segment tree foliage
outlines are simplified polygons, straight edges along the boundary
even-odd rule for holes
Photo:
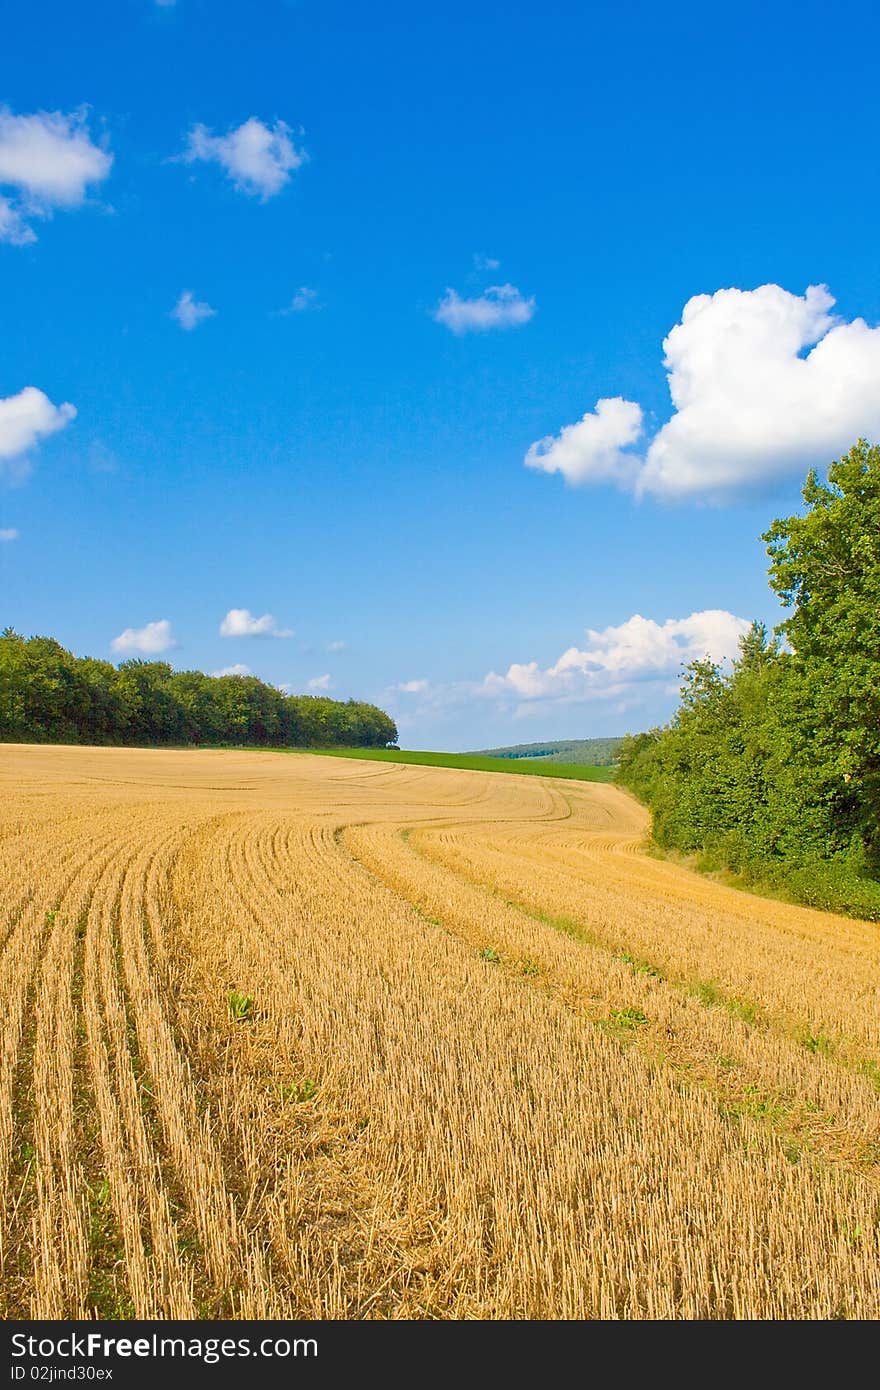
[[[325,697],[288,695],[254,677],[237,675],[212,677],[198,671],[175,671],[167,662],[132,659],[117,666],[91,658],[77,658],[53,639],[37,636],[27,639],[7,627],[0,636],[0,741],[50,741],[98,744],[382,747],[398,738],[394,721],[376,706],[352,700],[341,702]]]
[[[700,855],[705,865],[726,865],[748,880],[786,888],[793,896],[823,906],[880,918],[880,614],[880,448],[861,441],[830,468],[824,483],[811,471],[803,490],[805,514],[775,520],[765,536],[771,561],[769,581],[789,613],[773,637],[758,623],[742,639],[739,657],[729,672],[706,660],[693,663],[685,672],[681,705],[668,727],[625,739],[619,754],[619,779],[652,806],[656,841],[668,848]]]

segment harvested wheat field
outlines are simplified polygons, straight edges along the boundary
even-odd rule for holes
[[[48,1318],[873,1318],[880,1312],[880,1009],[880,933],[876,927],[737,893],[641,853],[648,817],[630,797],[608,785],[274,753],[6,747],[0,748],[4,1040],[0,1070],[0,1185],[3,1315]]]

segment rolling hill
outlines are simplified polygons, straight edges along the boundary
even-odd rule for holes
[[[573,740],[555,740],[473,751],[475,756],[501,758],[538,760],[570,764],[582,764],[596,766],[611,766],[615,761],[617,748],[621,741],[619,737]]]

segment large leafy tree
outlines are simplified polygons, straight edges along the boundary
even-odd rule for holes
[[[788,611],[774,638],[758,623],[745,635],[732,670],[724,670],[707,660],[694,662],[685,673],[680,709],[666,728],[625,740],[619,754],[620,779],[652,806],[655,838],[664,846],[697,854],[820,905],[880,918],[880,626],[880,448],[861,441],[820,478],[811,471],[803,488],[804,512],[774,521],[765,537],[771,562],[769,580]]]
[[[765,536],[771,558],[770,583],[791,612],[780,628],[793,652],[787,718],[797,735],[798,757],[809,764],[832,810],[840,817],[856,817],[875,854],[880,841],[880,448],[861,441],[829,468],[826,482],[811,470],[803,490],[806,513],[775,521]]]

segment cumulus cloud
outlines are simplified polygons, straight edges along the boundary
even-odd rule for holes
[[[805,466],[825,464],[863,435],[880,433],[880,327],[871,328],[861,317],[847,323],[831,315],[834,299],[825,286],[811,286],[801,298],[771,284],[753,291],[725,290],[693,298],[663,345],[675,414],[652,441],[639,482],[640,490],[673,496],[727,490],[804,471]]]
[[[136,653],[148,655],[156,655],[171,649],[177,645],[172,635],[170,622],[164,619],[148,623],[142,628],[128,628],[111,641],[111,650],[120,653]]]
[[[248,609],[230,609],[221,622],[219,632],[221,636],[229,638],[271,637],[288,638],[294,635],[292,630],[279,628],[273,615],[268,613],[256,618]]]
[[[526,465],[560,472],[571,483],[611,480],[636,492],[671,498],[696,497],[721,498],[827,464],[860,437],[880,435],[880,326],[871,327],[860,317],[847,322],[831,313],[835,302],[825,285],[810,286],[801,297],[771,283],[753,290],[725,289],[691,298],[664,343],[664,360],[674,412],[640,455],[623,452],[639,438],[640,406],[616,397],[614,419],[608,416],[609,401],[600,401],[594,414],[529,448]],[[610,430],[598,441],[598,426],[581,427],[605,415]]]
[[[40,112],[28,115],[16,115],[3,106],[0,110],[0,187],[12,190],[12,195],[0,195],[0,240],[22,245],[35,240],[35,234],[27,219],[31,217],[47,217],[56,209],[69,209],[82,205],[90,185],[100,183],[109,175],[113,156],[91,140],[84,111],[70,113]]]
[[[219,163],[239,191],[265,200],[279,193],[288,183],[292,173],[305,162],[306,154],[296,149],[291,138],[291,128],[281,120],[270,127],[255,117],[251,117],[240,126],[220,136],[214,135],[204,124],[197,124],[189,133],[186,149],[182,157],[185,163],[201,161]]]
[[[40,439],[64,428],[76,415],[76,408],[68,402],[56,407],[43,392],[30,385],[12,397],[0,399],[0,469],[4,461],[15,459],[26,453],[37,444]]]
[[[641,461],[636,455],[624,451],[640,438],[643,428],[643,412],[639,406],[620,397],[599,399],[594,412],[587,412],[577,423],[564,427],[557,437],[548,436],[530,446],[525,461],[527,466],[550,473],[559,472],[570,484],[609,481],[622,485],[632,485],[637,477]]]
[[[662,623],[635,614],[620,626],[610,626],[600,631],[587,629],[584,647],[569,647],[552,666],[542,669],[536,661],[511,665],[503,676],[491,671],[482,684],[481,693],[492,696],[513,696],[522,700],[601,698],[620,693],[629,684],[670,679],[689,661],[706,657],[721,663],[736,656],[739,638],[749,629],[748,621],[723,610],[704,610],[680,619],[668,619]]]
[[[216,316],[217,311],[206,302],[195,301],[192,291],[184,290],[170,314],[185,331],[191,331],[206,319]]]
[[[314,692],[327,691],[331,689],[333,685],[330,673],[314,677],[308,681],[307,686],[309,690]]]
[[[0,543],[6,543],[16,541],[19,537],[19,533],[17,529],[13,528],[4,528],[0,530]]]
[[[496,729],[495,743],[506,741],[496,734],[509,721],[533,720],[537,735],[555,726],[562,728],[580,707],[589,708],[592,721],[623,718],[637,727],[668,718],[678,693],[683,666],[706,657],[725,666],[738,655],[739,640],[751,624],[726,610],[707,609],[683,617],[655,620],[636,613],[621,623],[600,629],[586,629],[582,640],[565,650],[551,665],[543,666],[536,661],[514,662],[500,673],[494,670],[482,678],[439,682],[417,679],[386,687],[384,699],[401,729],[414,731],[415,740],[427,737],[429,730],[441,724],[452,730],[461,725],[463,710],[476,722]]]
[[[470,332],[482,332],[498,328],[518,327],[528,322],[534,315],[536,303],[534,298],[526,299],[514,285],[507,284],[488,288],[481,296],[469,299],[463,298],[450,287],[434,312],[434,319],[448,327],[455,334],[460,335]]]
[[[346,649],[347,645],[345,641],[339,640],[334,640],[327,643],[326,650],[331,653],[337,653]]]
[[[237,663],[230,666],[211,672],[212,677],[239,676],[245,677],[252,675],[251,668],[242,663]]]

